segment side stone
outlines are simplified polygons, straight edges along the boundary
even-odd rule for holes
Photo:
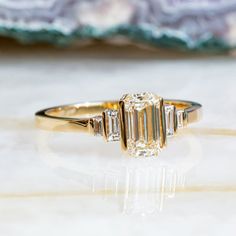
[[[93,119],[93,131],[95,136],[102,136],[103,134],[103,120],[102,116],[95,116]]]
[[[177,124],[177,128],[180,129],[184,127],[184,111],[183,110],[179,110],[176,112]]]
[[[166,128],[166,132],[168,137],[173,136],[176,129],[176,121],[175,116],[176,118],[175,114],[176,110],[174,105],[165,105],[165,112]]]
[[[118,110],[114,110],[108,109],[103,112],[103,113],[104,131],[106,140],[109,142],[114,141],[119,141],[120,139],[120,130],[119,121]]]

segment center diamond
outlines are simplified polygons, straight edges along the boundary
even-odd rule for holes
[[[157,156],[160,150],[165,146],[166,140],[164,107],[162,98],[154,94],[150,93],[142,93],[138,94],[129,94],[124,96],[120,101],[121,127],[121,139],[123,147],[127,150],[130,155],[135,156]]]

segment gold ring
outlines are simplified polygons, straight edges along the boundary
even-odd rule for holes
[[[132,156],[157,156],[166,145],[168,137],[174,136],[180,129],[191,123],[199,120],[201,116],[201,105],[197,103],[189,101],[164,99],[161,97],[152,93],[147,92],[135,94],[126,94],[118,101],[92,102],[87,102],[54,107],[42,110],[36,113],[36,123],[38,127],[48,130],[57,131],[70,131],[90,133],[96,136],[103,136],[105,140],[109,142],[114,141],[120,141],[123,150]]]

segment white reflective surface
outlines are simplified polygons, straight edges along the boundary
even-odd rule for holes
[[[174,55],[162,58],[155,56],[158,52],[146,52],[129,49],[96,48],[78,51],[68,50],[22,49],[16,48],[9,51],[4,49],[0,57],[0,104],[2,108],[0,115],[0,235],[138,235],[211,235],[235,235],[236,211],[236,149],[235,145],[236,129],[236,103],[235,90],[236,62],[233,57],[197,58],[184,58],[176,59]],[[158,93],[166,98],[170,98],[196,100],[204,105],[204,119],[198,124],[193,124],[191,128],[170,140],[167,147],[158,158],[145,159],[124,157],[121,152],[119,143],[105,143],[102,139],[82,134],[64,133],[52,133],[34,129],[33,115],[36,110],[50,106],[79,101],[114,99],[127,92],[139,92],[149,91]]]

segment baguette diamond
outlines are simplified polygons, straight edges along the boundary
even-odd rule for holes
[[[106,109],[103,114],[104,118],[104,129],[106,138],[108,142],[115,141],[119,141],[120,139],[120,129],[119,122],[118,111],[116,110]]]
[[[177,118],[177,127],[180,129],[184,127],[184,111],[182,110],[178,110],[176,114]]]
[[[102,136],[103,134],[103,120],[102,116],[97,116],[93,118],[93,131],[95,136]]]
[[[175,106],[173,105],[165,105],[165,109],[166,123],[166,128],[167,136],[173,136],[175,131]]]

